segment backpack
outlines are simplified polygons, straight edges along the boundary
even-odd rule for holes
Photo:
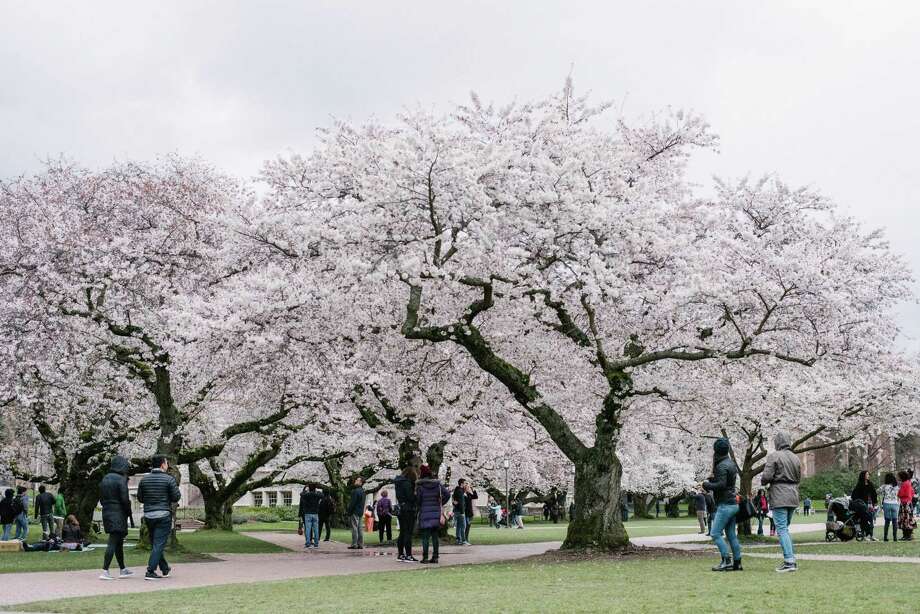
[[[756,515],[755,508],[748,497],[738,496],[735,498],[737,499],[739,508],[736,517],[736,521],[745,521],[750,519]]]
[[[0,521],[4,524],[11,524],[18,514],[13,511],[15,507],[13,501],[15,501],[4,498],[0,500]]]

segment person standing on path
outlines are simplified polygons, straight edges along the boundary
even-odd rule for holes
[[[464,512],[465,516],[465,526],[464,545],[471,545],[469,541],[469,537],[474,515],[474,508],[473,501],[478,499],[478,495],[470,482],[467,482],[465,486]]]
[[[54,496],[50,493],[46,491],[46,487],[42,484],[38,488],[39,493],[35,499],[34,512],[34,518],[40,522],[42,533],[42,539],[46,540],[50,537],[55,536],[56,528],[53,515],[54,507]]]
[[[414,466],[410,465],[394,480],[394,495],[396,499],[398,508],[399,533],[397,538],[398,560],[411,563],[417,562],[412,553],[412,536],[414,531],[418,509],[416,497],[416,482],[418,478],[418,474]]]
[[[9,541],[11,529],[19,513],[16,502],[14,498],[14,490],[8,487],[4,492],[3,498],[0,502],[0,523],[3,527],[1,541]]]
[[[903,539],[907,541],[913,541],[912,533],[915,527],[915,522],[913,512],[913,501],[915,496],[915,492],[912,485],[911,474],[906,471],[900,471],[898,477],[901,481],[898,492],[898,497],[900,504],[898,520],[898,525],[902,532]]]
[[[437,564],[439,560],[439,531],[443,523],[443,504],[450,499],[451,493],[432,473],[428,465],[421,465],[420,478],[417,482],[416,495],[419,507],[419,524],[421,532],[423,555],[422,564]],[[429,542],[433,547],[432,556],[429,560]]]
[[[319,507],[318,519],[319,523],[318,533],[322,533],[325,527],[325,537],[323,541],[330,542],[331,528],[331,521],[334,516],[336,509],[335,501],[329,492],[324,491]]]
[[[126,568],[123,547],[129,525],[133,526],[133,517],[127,481],[127,476],[129,464],[126,458],[116,455],[111,462],[109,473],[104,476],[100,484],[100,501],[102,508],[103,529],[108,534],[108,541],[103,562],[103,572],[99,577],[103,580],[111,580],[116,579],[109,572],[110,565],[114,555],[119,567],[119,578],[127,578],[134,575],[132,571]]]
[[[388,496],[388,491],[384,490],[381,493],[381,497],[376,504],[376,512],[378,520],[378,526],[379,542],[384,544],[384,533],[386,533],[386,542],[392,543],[392,503]]]
[[[806,497],[803,502],[803,515],[807,516],[811,515],[812,501],[809,497]]]
[[[787,433],[780,431],[774,437],[774,451],[768,454],[764,462],[764,469],[761,476],[761,483],[769,487],[769,502],[783,554],[783,563],[775,570],[779,572],[793,572],[798,570],[789,529],[793,513],[799,504],[799,484],[801,480],[801,466],[798,457],[791,449],[791,439]]]
[[[310,549],[319,547],[319,509],[322,498],[321,494],[317,492],[315,484],[310,484],[301,493],[298,513],[304,528],[305,544],[305,548]]]
[[[888,540],[889,525],[892,529],[892,540],[896,542],[897,538],[898,518],[900,506],[900,502],[898,496],[898,485],[897,480],[891,472],[885,474],[881,491],[881,497],[884,519],[884,528],[883,539],[886,543]]]
[[[364,548],[363,526],[362,525],[365,506],[366,495],[362,487],[363,483],[363,479],[359,477],[354,480],[354,485],[346,511],[349,520],[352,536],[352,544],[347,548],[352,550]]]
[[[53,513],[54,520],[57,528],[58,534],[62,532],[64,521],[68,514],[65,500],[63,495],[60,491],[55,495]]]
[[[158,580],[168,576],[171,570],[165,556],[165,549],[172,530],[172,507],[180,500],[181,496],[176,479],[167,473],[168,461],[164,455],[155,455],[152,460],[152,469],[141,481],[137,490],[137,500],[143,504],[143,517],[149,531],[151,543],[151,551],[144,580]],[[158,568],[163,575],[156,574]]]
[[[699,526],[699,534],[706,534],[706,524],[707,513],[706,498],[701,489],[694,491],[693,498],[695,510]]]
[[[743,571],[741,562],[742,554],[736,531],[736,517],[739,508],[736,497],[736,484],[738,468],[731,456],[731,448],[729,440],[723,437],[716,440],[713,446],[713,476],[700,486],[706,490],[711,492],[716,505],[716,509],[709,535],[719,550],[721,557],[721,563],[711,569],[714,571]],[[724,530],[731,546],[731,553],[722,535]]]
[[[875,510],[878,503],[878,498],[876,489],[874,485],[870,480],[868,471],[861,471],[858,476],[857,483],[851,494],[851,502],[850,509],[856,512],[859,516],[862,522],[862,529],[869,541],[877,541],[874,537],[874,530]]]
[[[453,511],[455,523],[455,536],[457,545],[465,545],[466,539],[466,511],[467,483],[465,479],[460,478],[453,492],[452,498],[453,504]]]
[[[15,519],[16,531],[14,539],[17,539],[27,543],[29,530],[29,522],[28,515],[30,499],[27,493],[27,488],[20,485],[17,489],[17,493],[14,499],[14,505],[19,511]]]

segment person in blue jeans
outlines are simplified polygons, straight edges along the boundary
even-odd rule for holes
[[[299,507],[299,514],[302,520],[303,524],[305,540],[305,548],[310,549],[315,549],[319,547],[319,509],[322,498],[322,494],[317,492],[315,484],[311,484],[301,493]]]
[[[761,484],[769,487],[768,496],[770,508],[773,514],[773,519],[783,554],[783,563],[776,568],[776,572],[794,572],[798,569],[789,530],[793,513],[799,504],[799,483],[801,479],[801,466],[798,457],[791,449],[791,438],[786,432],[777,432],[774,438],[774,450],[767,455],[761,477]]]
[[[169,576],[171,569],[165,557],[165,549],[172,530],[172,508],[179,500],[181,495],[176,480],[167,472],[168,464],[166,457],[161,455],[155,455],[152,461],[152,470],[139,482],[136,499],[143,504],[144,521],[149,531],[151,543],[151,551],[144,580],[157,580]],[[156,573],[158,568],[162,575]]]
[[[713,472],[710,478],[702,483],[702,488],[712,493],[716,508],[709,535],[719,550],[722,561],[711,569],[714,571],[742,571],[742,553],[736,530],[736,518],[739,508],[736,497],[736,484],[738,468],[731,456],[731,448],[729,440],[723,437],[716,440],[713,446]],[[727,534],[731,552],[722,535],[723,531]]]
[[[454,516],[456,533],[456,545],[462,545],[467,544],[466,537],[467,533],[466,500],[468,495],[465,478],[458,479],[458,484],[455,488],[452,495]]]
[[[30,499],[27,490],[24,486],[18,486],[17,491],[18,509],[21,510],[15,518],[15,539],[25,542],[28,540],[29,526],[28,514],[30,503]]]

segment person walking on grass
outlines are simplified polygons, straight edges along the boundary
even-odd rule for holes
[[[709,535],[719,550],[721,557],[721,563],[711,569],[714,571],[742,571],[742,553],[736,530],[736,517],[739,508],[736,498],[736,484],[738,469],[731,456],[731,448],[729,440],[723,437],[716,440],[713,447],[712,476],[701,484],[703,489],[711,492],[716,505],[716,509]],[[722,535],[724,530],[731,546],[731,552]]]
[[[0,503],[0,524],[2,524],[2,537],[0,537],[0,541],[9,541],[10,537],[10,533],[13,526],[19,513],[14,495],[14,490],[9,488],[4,491],[4,495]]]
[[[384,489],[381,493],[381,497],[376,504],[376,512],[378,520],[378,525],[379,543],[384,543],[384,533],[386,533],[386,539],[387,543],[392,543],[392,502],[388,496],[388,492]]]
[[[763,535],[763,523],[769,510],[769,505],[765,490],[761,488],[753,498],[752,502],[758,522],[758,526],[757,535]]]
[[[365,506],[366,495],[363,489],[363,479],[359,477],[354,480],[354,485],[346,511],[349,520],[352,536],[352,544],[347,548],[353,550],[360,549],[364,549],[363,525],[362,525]]]
[[[17,493],[14,499],[16,508],[18,512],[15,519],[16,531],[14,539],[20,540],[24,542],[28,541],[29,525],[28,513],[30,501],[26,487],[20,485],[17,489]]]
[[[793,513],[799,503],[799,484],[801,480],[801,465],[798,457],[791,449],[791,438],[787,433],[780,431],[774,437],[774,450],[767,455],[761,477],[761,483],[769,487],[768,499],[783,555],[783,563],[775,570],[780,573],[793,572],[798,570],[789,529]]]
[[[439,560],[439,530],[444,525],[443,506],[451,496],[450,491],[432,473],[428,465],[422,465],[420,471],[420,478],[417,482],[416,491],[416,497],[419,507],[419,525],[421,532],[423,555],[422,564],[437,564]],[[429,559],[429,543],[432,547],[432,557]]]
[[[891,472],[885,474],[880,492],[880,496],[884,519],[884,525],[883,540],[887,543],[888,539],[889,526],[891,526],[892,532],[892,541],[897,542],[897,535],[898,517],[900,506],[900,502],[898,498],[898,485],[897,480]]]
[[[810,497],[806,497],[803,502],[803,515],[807,516],[811,515],[812,501]]]
[[[336,506],[335,501],[329,492],[324,492],[319,507],[318,519],[319,525],[318,533],[322,533],[325,528],[325,537],[323,541],[330,542],[331,530],[331,522],[336,510]]]
[[[106,580],[112,580],[116,578],[109,573],[110,565],[114,556],[119,567],[119,573],[118,578],[128,578],[134,575],[132,571],[126,568],[123,547],[129,525],[133,526],[133,517],[127,481],[127,475],[129,468],[129,464],[126,458],[116,455],[111,461],[109,473],[104,476],[100,484],[100,501],[102,508],[103,529],[108,534],[108,541],[103,561],[103,571],[99,579]]]
[[[42,484],[38,488],[39,493],[35,499],[34,512],[34,518],[39,521],[42,532],[42,540],[46,540],[56,535],[56,527],[53,516],[54,506],[54,496],[50,493],[46,491],[46,487]]]
[[[418,473],[413,465],[408,465],[394,481],[394,495],[396,499],[398,508],[399,533],[397,539],[398,556],[397,560],[404,562],[413,563],[417,562],[412,553],[412,536],[414,531],[418,509],[416,497],[416,483],[418,479]]]
[[[315,549],[319,547],[319,509],[322,498],[321,494],[317,492],[315,484],[310,484],[301,493],[298,512],[300,518],[303,525],[305,540],[305,549]]]
[[[707,525],[706,521],[707,515],[706,498],[701,489],[693,491],[693,500],[696,514],[699,526],[699,534],[705,534]]]
[[[172,513],[173,506],[180,500],[181,496],[176,480],[168,472],[168,461],[164,455],[155,455],[152,460],[152,469],[140,482],[137,492],[137,500],[143,504],[143,517],[150,535],[151,551],[144,580],[156,581],[169,576],[171,569],[165,557],[165,549],[171,533],[173,524]],[[157,574],[158,568],[162,575]]]

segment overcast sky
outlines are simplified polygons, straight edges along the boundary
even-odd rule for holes
[[[694,180],[776,172],[789,183],[815,186],[868,224],[885,228],[892,243],[920,274],[920,171],[917,151],[920,135],[920,2],[690,2],[552,2],[547,0],[472,2],[291,1],[213,2],[36,2],[0,0],[0,177],[36,170],[42,158],[62,153],[89,166],[171,152],[200,155],[231,172],[253,176],[265,158],[289,151],[308,151],[316,130],[334,115],[359,120],[372,114],[385,119],[405,105],[437,106],[466,100],[470,89],[497,103],[543,95],[560,87],[571,68],[577,89],[615,101],[617,112],[636,117],[669,105],[702,111],[721,137],[721,153],[697,157],[692,168]],[[920,308],[912,304],[900,310],[908,347],[920,350]]]

